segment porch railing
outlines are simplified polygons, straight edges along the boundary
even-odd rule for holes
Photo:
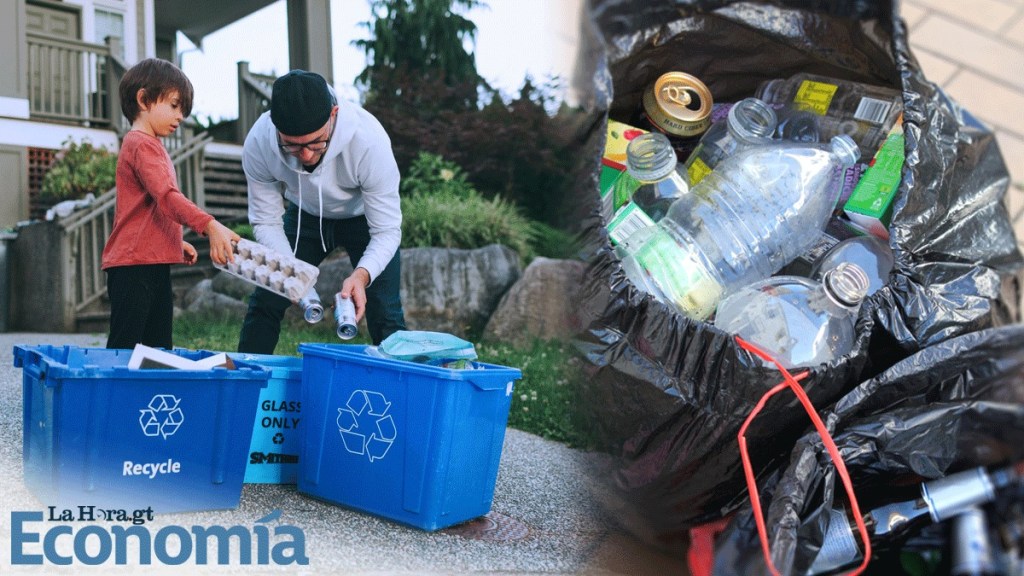
[[[105,45],[58,38],[33,32],[26,32],[30,115],[36,118],[95,126],[110,127],[122,135],[125,128],[119,102],[117,86],[126,69],[124,62],[115,55],[120,52],[119,41],[111,36]]]
[[[66,303],[70,317],[75,317],[107,292],[106,277],[101,268],[102,251],[112,229],[116,199],[116,190],[112,189],[98,197],[87,210],[78,211],[59,221],[63,230],[66,244],[63,276],[65,284]],[[175,144],[166,141],[176,171],[179,187],[186,196],[200,207],[204,207],[203,174],[203,158],[204,146],[213,139],[205,133],[195,136],[189,131],[184,138]]]
[[[237,62],[238,70],[238,115],[236,139],[237,143],[243,143],[248,132],[262,113],[269,109],[272,87],[275,77],[273,76],[254,73],[249,70],[249,63],[244,61]]]

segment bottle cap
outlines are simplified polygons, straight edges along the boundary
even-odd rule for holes
[[[841,305],[848,307],[854,307],[860,304],[866,295],[869,287],[869,280],[864,270],[855,264],[843,262],[828,272],[822,280],[828,294],[832,296]]]

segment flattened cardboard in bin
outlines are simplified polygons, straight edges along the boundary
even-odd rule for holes
[[[856,346],[850,356],[813,370],[801,383],[814,404],[825,407],[864,380],[918,350],[954,337],[1020,320],[1018,305],[1024,265],[1002,199],[1010,182],[993,135],[963,122],[960,111],[925,77],[910,52],[905,30],[893,2],[731,2],[710,0],[649,3],[636,0],[596,0],[587,5],[575,88],[584,96],[583,111],[574,121],[581,134],[578,190],[589,269],[579,306],[586,329],[579,342],[590,366],[580,403],[593,422],[603,450],[614,457],[612,467],[598,471],[603,499],[619,512],[622,523],[649,540],[666,541],[695,525],[723,517],[748,498],[735,437],[760,396],[782,380],[712,325],[686,319],[629,283],[611,247],[600,211],[599,168],[608,119],[631,122],[646,86],[666,70],[682,70],[703,80],[718,103],[749,97],[763,80],[807,72],[903,89],[906,163],[889,230],[896,260],[891,283],[868,298],[861,310]],[[772,399],[746,436],[757,468],[766,474],[778,465],[808,421],[791,394]]]

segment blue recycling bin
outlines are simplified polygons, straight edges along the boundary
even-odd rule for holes
[[[67,346],[21,346],[14,346],[14,365],[23,369],[23,461],[26,486],[46,505],[73,508],[91,506],[171,512],[233,508],[238,506],[259,392],[266,386],[271,372],[239,361],[236,369],[216,368],[208,370],[130,369],[126,366],[133,351]],[[214,353],[177,349],[172,353],[196,361]]]
[[[299,350],[303,355],[302,392],[304,439],[300,455],[298,492],[428,531],[436,530],[482,516],[490,512],[514,383],[522,375],[519,369],[475,362],[475,369],[449,369],[367,355],[363,345],[300,344]]]

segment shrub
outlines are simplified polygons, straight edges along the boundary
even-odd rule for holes
[[[242,222],[243,223],[237,223],[231,226],[231,230],[238,234],[242,238],[250,240],[255,241],[255,237],[253,232],[253,228],[251,224]]]
[[[102,147],[94,147],[87,138],[76,144],[73,140],[69,139],[63,143],[64,148],[57,153],[53,163],[44,177],[40,192],[40,199],[46,202],[81,199],[90,193],[98,196],[114,187],[117,158],[116,154]]]
[[[403,193],[401,201],[403,217],[402,230],[404,247],[439,247],[473,249],[492,244],[501,244],[516,250],[522,259],[527,260],[533,256],[531,242],[535,234],[535,224],[520,213],[517,207],[500,197],[486,199],[469,184],[458,166],[435,155],[421,153],[411,167],[401,186]]]

